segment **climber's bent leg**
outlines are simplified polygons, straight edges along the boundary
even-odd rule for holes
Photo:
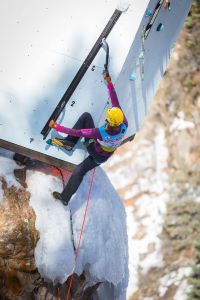
[[[64,205],[67,205],[70,200],[71,196],[76,192],[82,181],[85,174],[90,170],[94,168],[100,164],[96,162],[95,162],[93,158],[90,156],[88,156],[83,162],[76,167],[71,176],[67,184],[62,193],[54,192],[53,195],[56,198],[62,201]]]
[[[90,113],[86,112],[82,114],[77,121],[73,127],[73,129],[79,129],[94,128],[95,126],[93,119]],[[74,143],[74,145],[78,142],[79,138],[79,137],[68,136],[64,139],[67,141],[71,141],[70,142]]]
[[[62,198],[68,203],[72,195],[76,192],[82,181],[85,174],[90,170],[99,165],[93,160],[94,159],[90,156],[88,156],[83,162],[76,167],[71,176],[68,182],[61,195],[62,195]]]

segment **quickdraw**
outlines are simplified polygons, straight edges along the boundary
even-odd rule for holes
[[[140,62],[141,69],[140,67],[141,73],[141,79],[144,80],[144,75],[145,69],[144,65],[145,55],[145,48],[144,44],[145,38],[145,27],[144,25],[142,31],[141,35],[142,47],[141,52],[139,56],[139,57],[141,64]]]

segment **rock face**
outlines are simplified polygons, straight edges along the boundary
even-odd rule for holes
[[[0,293],[1,297],[6,297],[12,299],[21,294],[26,290],[28,291],[32,287],[33,279],[35,279],[34,273],[38,273],[37,272],[34,260],[34,249],[38,239],[38,233],[35,228],[35,215],[33,210],[29,205],[30,194],[22,188],[18,189],[13,186],[8,188],[6,182],[2,177],[2,186],[4,193],[4,200],[0,205],[0,265]]]
[[[0,299],[5,300],[30,300],[34,299],[43,300],[50,299],[54,300],[67,298],[66,297],[71,276],[64,284],[54,285],[43,280],[38,272],[35,263],[34,253],[37,242],[39,238],[39,234],[35,227],[36,216],[34,211],[29,204],[30,194],[24,187],[19,188],[13,185],[9,188],[5,179],[2,175],[1,179],[3,194],[3,200],[0,204],[0,282]],[[88,287],[84,274],[78,277],[75,273],[71,291],[70,299],[88,300],[95,291],[99,287],[100,283],[95,284],[94,286]],[[17,169],[22,171],[18,179],[23,186],[26,186],[24,181],[25,177],[25,169]]]

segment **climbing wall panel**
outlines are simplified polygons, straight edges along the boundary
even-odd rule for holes
[[[67,165],[80,163],[87,154],[84,147],[80,141],[73,154],[46,144],[40,132],[70,84],[79,69],[116,8],[123,8],[120,2],[111,0],[105,1],[80,0],[74,1],[24,0],[8,1],[0,3],[0,41],[1,45],[0,68],[0,146],[49,162],[62,164],[66,161]],[[165,10],[163,1],[153,24],[142,46],[141,31],[147,25],[152,16],[145,17],[147,8],[153,12],[158,2],[154,0],[150,1],[130,0],[128,10],[122,14],[107,38],[110,48],[110,58],[109,69],[116,87],[120,102],[129,120],[129,128],[126,138],[130,137],[139,130],[160,80],[166,67],[171,51],[191,4],[189,0],[171,0],[171,10]],[[104,121],[106,108],[109,106],[107,88],[102,79],[103,66],[105,62],[105,50],[100,50],[74,92],[58,119],[59,122],[66,126],[71,127],[84,110],[91,113],[97,126]],[[161,22],[165,28],[159,32],[155,29]],[[47,138],[55,136],[56,132],[52,130]]]

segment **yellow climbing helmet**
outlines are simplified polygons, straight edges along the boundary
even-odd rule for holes
[[[124,120],[124,116],[122,110],[120,108],[116,107],[111,107],[113,108],[108,108],[106,114],[106,120],[109,124],[111,127],[115,127],[120,125],[123,121]]]

